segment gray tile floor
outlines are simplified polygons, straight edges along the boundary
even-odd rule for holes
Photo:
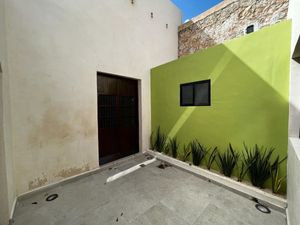
[[[161,162],[156,162],[115,181],[105,184],[106,179],[110,176],[145,160],[145,155],[141,157],[126,161],[118,166],[64,185],[43,193],[38,194],[30,198],[17,203],[15,215],[15,225],[110,225],[114,224],[125,225],[286,225],[286,216],[274,210],[269,214],[262,214],[255,209],[254,202],[218,186],[203,180],[197,177],[173,167],[162,169],[157,167]],[[60,197],[52,202],[45,202],[45,196],[56,192]]]

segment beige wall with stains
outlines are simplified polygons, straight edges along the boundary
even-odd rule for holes
[[[181,15],[178,9],[168,0],[135,0],[133,6],[130,0],[69,0],[65,1],[57,0],[8,0],[6,9],[7,37],[8,56],[11,90],[10,94],[12,126],[12,135],[17,195],[22,193],[98,167],[97,104],[96,72],[100,71],[141,79],[142,149],[148,148],[150,126],[150,68],[177,58],[177,50],[178,44],[177,29],[181,22]],[[155,18],[150,17],[152,11]]]
[[[9,96],[9,76],[7,62],[6,40],[5,5],[5,0],[0,0],[0,225],[7,225],[10,217],[16,195],[15,188],[13,168],[13,163],[11,143],[11,132]]]

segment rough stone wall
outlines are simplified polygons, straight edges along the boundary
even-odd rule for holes
[[[256,30],[277,23],[287,18],[289,0],[226,0],[208,11],[194,18],[190,21],[184,24],[179,27],[179,57],[191,54],[195,52],[224,42],[224,41],[239,37],[245,34],[246,27],[253,24]]]

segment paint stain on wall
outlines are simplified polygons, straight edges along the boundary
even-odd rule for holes
[[[96,111],[91,108],[78,109],[77,111],[71,111],[65,107],[55,105],[57,106],[51,106],[40,116],[32,115],[27,119],[28,125],[32,129],[28,134],[27,141],[29,151],[36,151],[41,160],[45,160],[46,157],[54,158],[55,157],[61,157],[58,155],[52,155],[56,153],[48,150],[51,149],[59,149],[62,155],[64,150],[70,154],[70,147],[71,145],[74,152],[72,155],[73,159],[70,159],[71,163],[75,157],[78,164],[78,166],[68,168],[64,162],[65,161],[59,161],[56,168],[51,169],[47,174],[30,181],[28,181],[28,189],[31,190],[45,185],[49,183],[49,177],[56,181],[72,176],[77,175],[90,170],[91,167],[89,163],[85,161],[80,163],[79,157],[76,151],[81,151],[81,146],[76,146],[76,144],[80,144],[81,141],[97,139],[97,116]]]
[[[97,122],[92,118],[96,116],[92,114],[95,112],[89,110],[77,112],[68,117],[63,114],[69,111],[67,109],[50,107],[48,110],[46,110],[40,121],[33,122],[31,118],[32,131],[29,135],[28,143],[32,147],[37,147],[41,148],[45,145],[54,144],[59,145],[63,145],[69,142],[83,138],[91,138],[96,137],[97,133]]]
[[[33,127],[33,131],[31,133],[29,137],[29,144],[34,147],[35,146],[39,145],[40,147],[41,143],[47,144],[50,142],[62,144],[67,138],[71,136],[72,132],[72,130],[71,126],[60,118],[60,113],[62,113],[56,110],[50,109],[48,109],[44,114],[41,121],[40,121],[38,125],[34,125]]]
[[[45,185],[46,185],[47,181],[48,181],[44,173],[43,176],[35,179],[29,182],[28,185],[28,189],[31,190],[41,187]]]
[[[97,121],[95,121],[91,119],[92,117],[91,113],[88,111],[83,111],[81,112],[77,112],[75,115],[75,120],[76,120],[81,131],[81,133],[85,138],[89,138],[94,136],[97,135]]]
[[[56,177],[60,177],[65,178],[80,174],[81,173],[85,172],[90,170],[90,166],[87,164],[82,167],[74,167],[66,169],[61,170],[60,172],[56,174]]]

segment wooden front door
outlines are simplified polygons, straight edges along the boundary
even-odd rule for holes
[[[129,79],[121,77],[100,73],[97,74],[98,97],[98,129],[99,151],[99,165],[104,164],[129,155],[139,152],[139,128],[138,105],[138,84],[137,80]]]

